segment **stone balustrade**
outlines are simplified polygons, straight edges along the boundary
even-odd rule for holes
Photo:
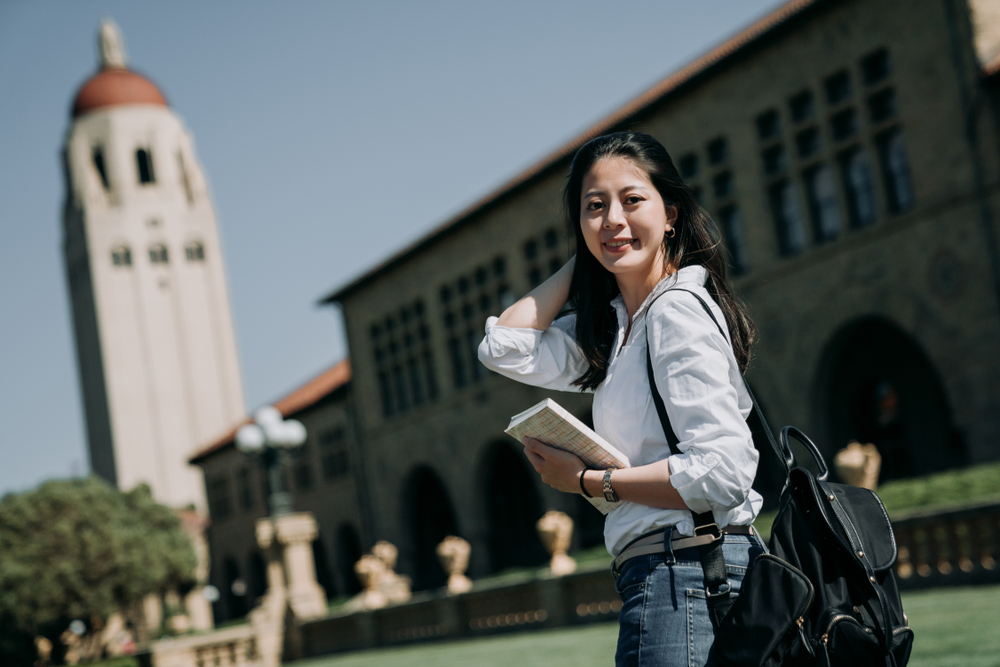
[[[901,589],[909,589],[947,585],[961,585],[1000,582],[1000,568],[997,561],[1000,557],[1000,501],[994,499],[944,510],[938,508],[897,513],[891,516],[898,549],[897,572]]]
[[[354,613],[344,612],[305,622],[300,627],[303,657],[425,640],[478,636],[543,627],[553,627],[616,619],[621,607],[608,567],[601,567],[558,577],[541,577],[489,587],[480,585],[465,593],[449,595],[445,592],[416,594],[407,604]]]

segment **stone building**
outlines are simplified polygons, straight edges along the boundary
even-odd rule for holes
[[[793,0],[657,85],[487,197],[324,300],[342,307],[351,351],[352,441],[360,455],[352,474],[366,491],[360,514],[372,539],[387,539],[400,546],[400,568],[420,588],[440,585],[445,577],[434,561],[433,546],[451,532],[472,542],[472,577],[542,559],[532,523],[549,506],[570,512],[580,522],[579,545],[600,543],[600,517],[575,497],[553,492],[538,481],[513,441],[502,433],[510,417],[548,394],[485,372],[475,356],[485,320],[551,274],[571,255],[558,201],[574,150],[596,135],[627,128],[651,133],[662,141],[721,229],[739,294],[748,304],[760,332],[748,378],[774,428],[793,423],[812,435],[827,457],[853,438],[877,444],[883,456],[883,479],[917,475],[1000,457],[1000,253],[998,244],[1000,3],[994,0]],[[565,393],[553,397],[586,420],[589,397]],[[765,455],[759,483],[767,488],[775,471]]]
[[[100,35],[101,68],[77,92],[63,152],[67,192],[64,207],[64,248],[92,470],[121,489],[148,482],[157,500],[176,507],[192,504],[204,511],[204,485],[199,472],[185,462],[199,447],[243,417],[245,411],[220,240],[209,191],[189,133],[155,84],[127,67],[121,36],[112,22],[103,23]]]
[[[995,59],[1000,48],[996,1],[916,0],[903,5],[885,0],[794,0],[681,70],[435,231],[325,299],[343,308],[352,358],[356,428],[371,486],[375,534],[400,544],[403,569],[430,583],[431,545],[448,530],[472,542],[475,576],[530,559],[528,518],[551,506],[573,510],[572,501],[540,485],[502,431],[511,415],[539,401],[546,393],[488,374],[475,360],[484,320],[549,275],[569,257],[558,199],[571,156],[587,139],[611,131],[636,128],[662,140],[722,230],[738,288],[760,328],[756,356],[748,377],[775,428],[791,422],[813,435],[828,456],[854,438],[875,442],[882,451],[886,478],[915,475],[996,458],[1000,450],[1000,260],[995,223],[1000,166]],[[555,398],[585,417],[587,398],[564,394]]]

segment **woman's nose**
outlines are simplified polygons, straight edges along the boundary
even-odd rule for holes
[[[619,204],[613,203],[609,206],[605,222],[605,226],[610,227],[615,227],[625,225],[625,219],[623,207]]]

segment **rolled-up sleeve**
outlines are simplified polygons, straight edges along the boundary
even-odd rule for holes
[[[479,360],[488,368],[502,375],[526,384],[562,391],[579,391],[579,387],[572,385],[573,381],[585,372],[588,366],[572,334],[575,330],[575,315],[557,319],[546,331],[498,326],[496,317],[489,317],[486,324],[486,334],[478,349]]]
[[[650,349],[657,387],[662,397],[681,452],[669,457],[670,481],[691,510],[697,512],[726,512],[746,502],[755,475],[758,459],[739,399],[745,391],[728,342],[694,297],[679,293],[653,304],[655,310],[648,319]]]

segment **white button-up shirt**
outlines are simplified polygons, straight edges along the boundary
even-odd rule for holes
[[[752,524],[763,501],[751,487],[759,458],[745,420],[752,407],[730,344],[691,293],[680,291],[663,292],[677,286],[700,294],[724,328],[725,317],[704,287],[708,273],[702,266],[689,266],[661,280],[635,313],[628,342],[623,340],[630,321],[621,295],[612,300],[619,324],[606,377],[593,396],[594,430],[627,456],[634,467],[669,458],[670,481],[690,509],[699,513],[711,510],[719,526]],[[485,337],[479,348],[479,358],[489,369],[521,382],[558,391],[581,391],[572,384],[589,367],[575,340],[575,315],[556,320],[546,331],[498,326],[496,317],[488,318]],[[694,525],[690,510],[660,509],[625,501],[605,518],[605,541],[610,554],[617,554],[630,540],[659,527],[674,525],[682,535],[693,535]],[[680,454],[672,456],[650,393],[646,363],[648,339],[657,387],[679,443]]]

